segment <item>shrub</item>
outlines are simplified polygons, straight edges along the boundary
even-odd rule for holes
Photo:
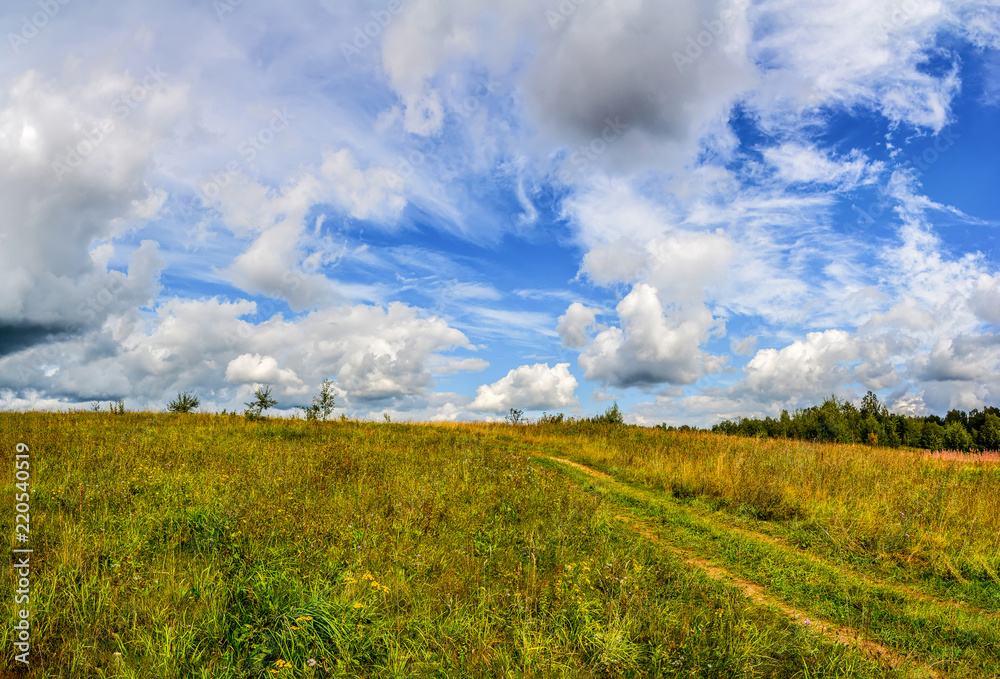
[[[946,427],[941,441],[946,449],[965,452],[971,449],[973,442],[972,438],[960,422],[954,421]]]
[[[315,397],[311,405],[306,407],[300,408],[305,412],[306,420],[320,420],[325,421],[331,414],[335,407],[335,395],[331,393],[330,389],[332,384],[332,380],[326,379],[322,384],[319,396]]]
[[[266,388],[260,387],[253,392],[257,400],[245,403],[247,407],[243,415],[249,420],[255,420],[263,417],[263,412],[277,404],[277,401],[270,396],[271,391],[271,387],[267,386]]]
[[[593,417],[590,421],[596,423],[601,424],[620,425],[624,424],[623,417],[616,400],[613,405],[610,407],[601,415]]]
[[[187,392],[180,392],[176,398],[168,403],[168,412],[173,413],[190,413],[200,405],[200,400],[195,396]]]

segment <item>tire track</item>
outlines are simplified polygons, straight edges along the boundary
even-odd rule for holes
[[[903,583],[889,581],[872,577],[870,573],[863,573],[851,566],[839,563],[836,567],[858,578],[867,580],[882,588],[896,592],[927,603],[958,610],[974,615],[996,619],[1000,619],[1000,613],[987,610],[962,602],[943,600]],[[730,523],[709,512],[685,506],[685,511],[722,526],[752,540],[758,540],[779,548],[785,552],[822,566],[832,566],[829,560],[800,548],[794,544],[781,538]],[[560,458],[549,457],[554,461],[566,464],[592,477],[608,481],[619,482],[615,477],[572,461]]]
[[[623,522],[630,530],[642,536],[660,548],[672,552],[689,565],[699,569],[715,580],[738,587],[748,599],[763,607],[778,611],[799,624],[807,624],[810,628],[834,643],[855,647],[866,655],[897,670],[910,671],[913,677],[937,679],[944,676],[932,667],[906,657],[879,643],[866,637],[857,629],[815,617],[772,596],[762,587],[746,580],[723,568],[719,567],[687,550],[668,543],[661,538],[652,526],[633,516],[620,514],[615,517]],[[593,478],[617,483],[615,478],[605,473],[567,459],[536,453],[535,455],[576,469]],[[733,526],[725,525],[748,537],[765,541],[784,549],[793,550],[791,546],[776,538]],[[803,555],[815,562],[830,565],[818,557],[812,555]],[[921,597],[942,605],[946,604],[916,591]],[[794,550],[794,554],[801,555],[799,550]]]

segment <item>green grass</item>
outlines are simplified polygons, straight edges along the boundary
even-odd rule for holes
[[[685,505],[717,511],[730,520],[794,542],[819,555],[979,606],[1000,611],[1000,465],[927,459],[911,452],[857,446],[747,439],[711,434],[684,434],[628,428],[600,433],[567,433],[556,452]],[[553,438],[543,433],[529,440],[548,445]]]
[[[32,644],[30,677],[919,677],[827,638],[630,530],[617,516],[625,511],[651,522],[661,537],[766,588],[776,598],[839,623],[858,626],[872,638],[952,676],[997,676],[996,634],[985,616],[894,597],[892,586],[903,582],[943,601],[946,595],[995,611],[996,552],[989,536],[954,532],[977,516],[976,531],[996,530],[997,517],[974,513],[992,510],[997,484],[984,499],[957,499],[966,490],[987,492],[993,470],[967,474],[958,467],[897,464],[911,495],[946,484],[949,492],[927,496],[922,556],[909,562],[887,533],[900,530],[874,509],[852,522],[843,521],[844,482],[860,449],[746,442],[720,437],[586,426],[422,425],[262,420],[202,415],[0,414],[0,444],[11,459],[17,442],[31,447]],[[600,482],[536,454],[565,456],[616,475],[617,481]],[[10,624],[0,630],[1,667],[15,668]],[[798,546],[782,548],[735,530],[739,526],[771,533]],[[748,468],[768,473],[768,490],[751,494]],[[12,500],[0,512],[6,534],[15,533]],[[0,470],[3,487],[15,492],[13,463]],[[2,600],[6,621],[15,619],[13,595]],[[2,591],[13,591],[14,571],[6,570]],[[878,563],[877,580],[856,573]],[[811,473],[812,487],[794,484]]]

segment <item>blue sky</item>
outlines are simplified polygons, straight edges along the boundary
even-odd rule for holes
[[[822,2],[582,0],[492,3],[477,0],[295,1],[275,7],[248,0],[143,3],[18,0],[0,9],[0,155],[0,408],[67,409],[122,398],[130,409],[162,409],[180,390],[196,393],[206,410],[239,409],[259,385],[271,385],[283,413],[310,402],[324,379],[333,379],[338,405],[353,417],[422,420],[496,419],[513,408],[581,415],[601,412],[616,399],[631,422],[708,425],[730,417],[769,415],[817,403],[831,394],[855,400],[872,389],[895,411],[921,415],[1000,404],[1000,278],[997,273],[1000,165],[1000,3],[915,0]]]

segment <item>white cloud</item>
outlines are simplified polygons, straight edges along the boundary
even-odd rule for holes
[[[762,28],[750,51],[767,69],[761,93],[761,107],[776,106],[771,97],[786,99],[793,93],[793,102],[799,111],[822,104],[841,106],[848,109],[861,106],[880,112],[892,121],[906,122],[939,131],[948,123],[952,98],[959,90],[960,83],[953,70],[937,77],[922,68],[939,32],[952,27],[952,9],[966,3],[941,1],[903,2],[896,0],[847,0],[833,4],[814,0],[792,3],[781,0],[769,0],[754,6],[754,23]]]
[[[271,356],[262,356],[258,354],[243,354],[229,362],[226,368],[225,379],[230,382],[241,384],[275,383],[290,389],[298,389],[304,385],[294,371],[279,368],[277,359]]]
[[[325,153],[322,165],[316,172],[306,172],[279,189],[271,189],[239,172],[231,176],[229,184],[208,202],[218,209],[226,226],[238,235],[258,234],[250,247],[236,258],[226,272],[234,283],[247,292],[286,299],[294,310],[309,310],[344,300],[327,277],[307,270],[312,259],[306,252],[306,246],[312,239],[306,220],[309,209],[327,200],[355,218],[391,223],[397,219],[407,202],[402,193],[402,181],[394,171],[383,167],[372,167],[363,171],[358,168],[349,150]]]
[[[796,399],[813,400],[827,397],[849,380],[851,373],[851,364],[859,358],[859,349],[856,342],[847,331],[840,330],[829,330],[822,332],[809,333],[804,340],[797,341],[779,350],[773,349],[761,349],[745,367],[745,386],[754,394],[778,401]]]
[[[405,208],[407,201],[400,191],[402,180],[394,169],[383,167],[371,167],[366,170],[359,169],[351,152],[345,148],[338,151],[325,154],[321,169],[322,177],[327,181],[332,193],[335,203],[356,219],[390,223],[396,220]]]
[[[471,27],[475,19],[472,13],[475,4],[429,2],[425,0],[415,0],[405,4],[400,19],[387,26],[382,44],[382,63],[391,83],[403,102],[404,130],[422,136],[433,136],[440,132],[443,124],[444,112],[440,94],[431,83],[438,70],[451,60],[473,55],[478,52],[480,46]]]
[[[653,264],[647,281],[657,288],[661,300],[667,303],[682,304],[692,302],[702,302],[712,289],[724,284],[738,256],[738,246],[728,237],[719,233],[707,233],[676,231],[650,241],[647,245]]]
[[[447,298],[458,300],[484,300],[495,301],[500,300],[503,296],[496,288],[489,284],[457,281],[450,281],[443,286],[442,292]]]
[[[791,183],[811,183],[832,185],[842,190],[852,189],[862,184],[874,182],[884,167],[881,163],[870,163],[863,153],[855,149],[843,158],[833,158],[828,152],[818,149],[814,146],[806,146],[796,142],[792,142],[764,149],[764,158],[773,166],[781,179]]]
[[[4,272],[4,293],[0,302],[0,324],[38,324],[59,328],[98,327],[108,316],[138,304],[147,304],[156,293],[160,261],[155,240],[146,242],[133,253],[128,276],[106,269],[111,253],[106,244],[153,220],[160,212],[167,194],[146,184],[156,148],[169,138],[171,127],[186,107],[185,86],[162,77],[161,85],[150,79],[148,88],[128,75],[95,67],[85,82],[69,75],[48,79],[38,70],[20,74],[0,97],[0,204],[0,267]],[[91,251],[103,242],[106,246],[93,257]]]
[[[593,343],[579,358],[580,366],[585,369],[585,377],[618,387],[642,386],[651,387],[662,383],[679,384],[691,384],[707,373],[721,369],[724,359],[702,352],[700,346],[709,336],[716,323],[711,314],[703,305],[691,305],[674,310],[666,316],[656,291],[652,286],[640,283],[617,306],[622,328],[612,327],[602,331],[594,338]]]
[[[638,193],[629,181],[622,179],[596,181],[590,188],[580,190],[563,202],[563,216],[572,220],[577,228],[577,237],[583,246],[591,250],[603,245],[618,243],[630,243],[640,248],[647,242],[671,230],[678,220],[678,216],[662,204]]]
[[[596,160],[602,167],[655,165],[678,168],[695,148],[697,141],[718,118],[724,118],[733,102],[757,81],[755,70],[746,59],[743,44],[747,27],[742,3],[678,0],[666,11],[658,5],[640,2],[586,3],[579,6],[568,24],[544,36],[530,72],[529,103],[550,137],[572,148],[603,137],[610,121],[618,121],[629,128],[607,144],[607,150]],[[709,43],[699,47],[697,40]]]
[[[707,289],[725,285],[737,247],[725,234],[678,226],[680,219],[667,208],[639,194],[626,182],[618,180],[598,183],[588,191],[579,194],[564,204],[565,214],[573,219],[579,230],[579,238],[588,249],[579,270],[597,284],[607,286],[623,283],[645,282],[654,286],[663,302],[680,304],[704,301]]]
[[[477,358],[469,358],[458,360],[448,360],[441,365],[431,365],[434,374],[441,375],[449,375],[464,372],[481,372],[489,368],[490,364],[488,361]]]
[[[750,335],[739,341],[731,340],[731,347],[733,352],[739,355],[748,355],[754,352],[758,343],[758,337],[755,335]]]
[[[279,316],[254,324],[258,306],[252,302],[188,301],[174,299],[159,305],[154,319],[146,321],[136,312],[124,315],[101,330],[0,358],[0,381],[22,394],[30,390],[60,395],[75,402],[126,397],[143,406],[159,407],[179,390],[196,390],[206,404],[229,407],[238,404],[241,392],[233,390],[233,384],[271,383],[283,408],[300,401],[326,378],[334,379],[339,394],[354,407],[375,401],[386,402],[422,396],[433,385],[432,366],[448,360],[442,355],[456,347],[472,349],[466,337],[437,318],[422,318],[418,310],[396,302],[384,308],[368,306],[332,307],[289,322]],[[473,369],[479,365],[459,362],[456,368]],[[44,374],[53,367],[59,368],[52,376]]]
[[[579,302],[574,302],[567,309],[566,313],[558,318],[557,331],[564,347],[573,348],[581,348],[588,343],[587,331],[595,324],[596,316],[599,310],[587,307]]]
[[[612,243],[596,245],[585,254],[580,269],[592,281],[597,285],[610,286],[623,281],[633,282],[645,267],[649,258],[648,254],[640,246],[626,239],[622,238]]]
[[[962,382],[996,382],[995,374],[1000,364],[1000,338],[993,336],[960,336],[953,338],[940,336],[929,355],[918,360],[923,366],[921,377],[928,381],[941,382],[951,381]]]
[[[569,363],[558,364],[551,368],[546,364],[525,365],[512,370],[502,379],[492,384],[478,387],[476,398],[469,407],[472,410],[497,413],[504,412],[512,408],[516,408],[527,411],[552,409],[578,406],[578,401],[575,392],[578,382],[569,371]]]
[[[995,276],[983,273],[977,279],[970,297],[971,308],[980,320],[996,325],[1000,325],[1000,280]]]

